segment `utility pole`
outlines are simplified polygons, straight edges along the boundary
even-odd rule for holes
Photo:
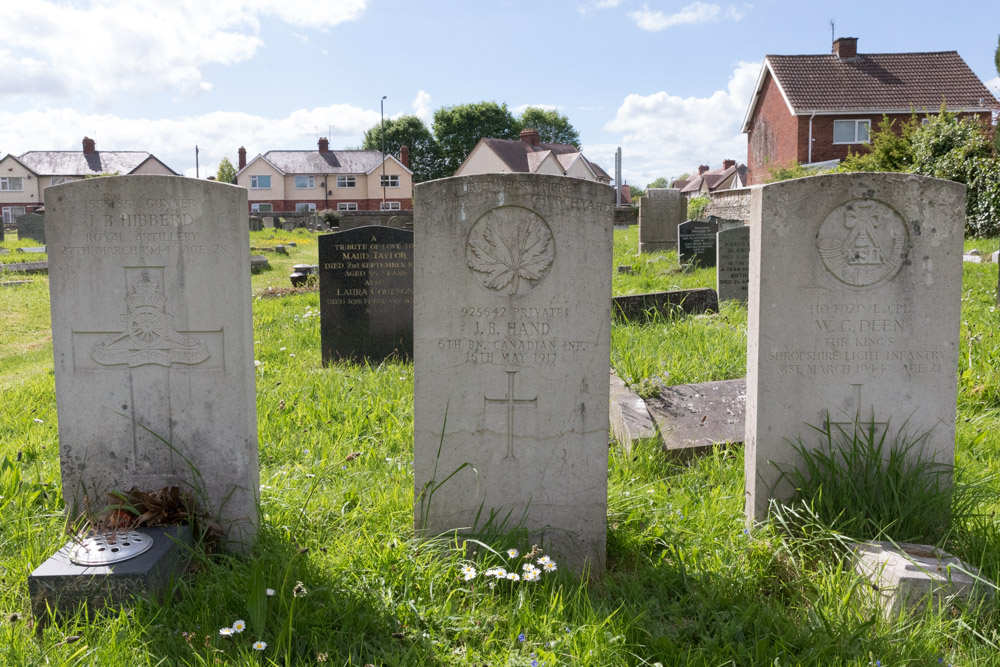
[[[200,178],[199,171],[199,149],[197,145],[195,146],[196,168],[196,178]]]
[[[380,101],[381,131],[382,176],[382,188],[383,192],[381,209],[386,210],[386,182],[385,159],[386,155],[385,150],[384,117],[384,102],[387,98],[387,96],[383,95]]]

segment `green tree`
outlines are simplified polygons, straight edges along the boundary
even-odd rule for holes
[[[400,146],[407,146],[409,151],[409,167],[413,173],[414,182],[421,182],[452,175],[445,167],[440,147],[428,128],[421,119],[413,115],[406,115],[385,121],[385,150],[387,154],[399,155]],[[382,150],[382,124],[376,124],[364,134],[363,150]]]
[[[711,200],[708,196],[702,195],[692,197],[688,200],[687,215],[689,220],[697,220],[702,219]]]
[[[527,107],[518,119],[520,129],[533,129],[538,131],[541,142],[569,144],[581,148],[579,134],[572,125],[567,116],[560,114],[554,110],[546,110],[534,107]]]
[[[483,101],[478,103],[460,105],[440,108],[434,112],[433,130],[442,154],[444,172],[449,175],[454,173],[481,138],[517,139],[520,127],[506,105]]]
[[[849,152],[848,156],[840,166],[839,171],[886,171],[901,172],[909,169],[913,161],[913,148],[912,139],[919,125],[916,114],[912,114],[909,120],[896,131],[896,121],[884,116],[877,129],[871,136],[870,150],[864,153]]]
[[[219,164],[216,177],[219,182],[223,183],[236,184],[237,182],[237,170],[227,157],[223,157]]]
[[[669,180],[665,177],[659,177],[647,184],[646,189],[660,189],[669,188],[670,184]]]

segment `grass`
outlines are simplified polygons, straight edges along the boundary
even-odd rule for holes
[[[545,665],[874,665],[1000,665],[1000,620],[995,610],[935,610],[919,620],[885,620],[865,605],[866,595],[830,544],[837,536],[827,526],[802,523],[794,534],[776,521],[748,536],[743,530],[743,456],[741,447],[723,447],[683,465],[666,461],[653,448],[635,450],[628,459],[609,449],[608,573],[586,586],[561,570],[532,585],[490,587],[481,577],[463,582],[460,567],[493,563],[497,557],[482,545],[412,540],[412,365],[399,363],[320,365],[318,293],[253,301],[261,480],[261,534],[251,559],[194,552],[192,572],[174,583],[174,595],[166,603],[142,602],[129,613],[74,619],[36,631],[30,620],[25,577],[63,542],[56,420],[45,277],[36,277],[30,287],[0,290],[0,385],[4,405],[0,418],[0,665],[531,665],[533,660]],[[996,266],[965,265],[957,459],[961,483],[976,483],[1000,472],[1000,343],[996,337]],[[643,326],[616,324],[613,329],[613,363],[629,379],[661,378],[669,384],[743,376],[746,309],[730,303],[716,316],[659,320]],[[676,273],[672,253],[637,256],[634,230],[615,233],[615,264],[632,264],[636,273],[614,275],[615,294],[714,285],[712,270]],[[990,504],[975,516],[954,524],[945,547],[982,569],[993,580],[1000,578],[1000,533]],[[251,233],[253,246],[296,239],[288,257],[268,253],[273,268],[252,277],[254,294],[268,287],[286,287],[293,263],[316,263],[316,246],[307,232]],[[500,536],[486,546],[494,550],[531,547]],[[245,619],[248,630],[228,640],[217,631]],[[269,646],[258,654],[250,645],[259,638]],[[16,335],[8,336],[6,322],[17,322]],[[307,594],[292,594],[301,581]]]

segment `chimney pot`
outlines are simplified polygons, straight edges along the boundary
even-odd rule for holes
[[[407,146],[404,145],[400,147],[399,153],[400,161],[404,167],[409,168],[409,150]]]
[[[329,143],[327,137],[321,137],[318,141],[318,153],[324,154],[329,152]]]
[[[700,165],[698,168],[698,174],[701,175],[705,172],[709,170],[711,168],[707,165]]]
[[[723,170],[727,169],[736,165],[736,161],[731,159],[725,159],[723,163]]]
[[[843,37],[836,39],[833,43],[833,47],[832,52],[840,58],[851,58],[857,56],[857,46],[858,38],[852,37]]]
[[[245,148],[241,146],[238,150],[238,170],[242,170],[246,166],[247,160],[247,153]]]
[[[538,147],[540,143],[540,136],[538,131],[534,129],[524,129],[519,134],[519,139],[532,147]]]
[[[85,136],[82,142],[83,152],[85,155],[94,154],[96,153],[95,140]]]

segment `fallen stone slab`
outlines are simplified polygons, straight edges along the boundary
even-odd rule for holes
[[[46,253],[46,247],[42,246],[43,247],[26,247],[18,248],[17,251],[20,252],[25,253],[42,254]]]
[[[0,287],[16,287],[33,284],[33,280],[19,280],[17,281],[4,281],[0,282]]]
[[[269,262],[266,256],[260,255],[251,255],[250,262],[252,272],[260,271],[269,268]]]
[[[982,600],[993,596],[994,585],[981,578],[977,569],[964,563],[958,558],[930,545],[872,541],[858,544],[853,548],[853,569],[870,583],[871,601],[880,608],[887,619],[894,619],[904,612],[911,613],[929,605],[933,611],[944,603],[963,607],[974,607]]]
[[[659,396],[646,399],[646,405],[659,430],[663,451],[668,455],[686,458],[696,454],[709,452],[713,446],[725,443],[742,443],[744,439],[746,396],[746,379],[737,379],[702,383],[671,386],[662,389]]]
[[[48,274],[48,262],[26,262],[24,263],[16,263],[0,264],[0,269],[11,272],[31,274],[42,273]]]
[[[611,431],[626,457],[631,456],[635,446],[641,441],[659,441],[656,425],[651,416],[644,401],[640,396],[629,389],[612,369],[611,375],[609,412]]]
[[[667,316],[678,313],[691,314],[699,314],[707,312],[719,312],[718,297],[716,291],[710,288],[698,288],[613,297],[612,313],[615,318],[627,321],[648,321],[653,313]]]

